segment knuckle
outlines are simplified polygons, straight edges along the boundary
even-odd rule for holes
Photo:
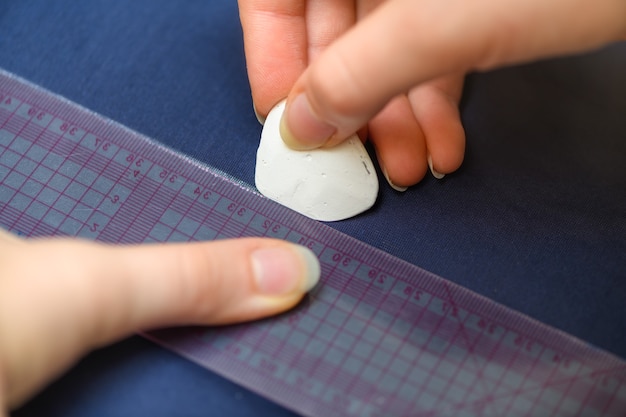
[[[367,89],[361,79],[360,72],[355,69],[353,64],[340,54],[333,54],[326,57],[323,64],[315,66],[309,75],[309,96],[313,110],[320,117],[327,120],[340,122],[351,117],[355,111],[356,105],[361,102],[360,98]],[[332,67],[332,73],[327,72]]]

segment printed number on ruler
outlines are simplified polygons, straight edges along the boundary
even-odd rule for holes
[[[228,236],[229,231],[234,237],[250,220],[252,211],[198,184],[184,178],[140,154],[134,153],[100,137],[9,96],[3,95],[0,108],[3,114],[0,144],[3,148],[2,159],[3,197],[12,194],[8,211],[3,212],[3,223],[13,230],[19,223],[23,228],[19,234],[70,235],[117,242],[181,241],[214,239]],[[108,233],[107,226],[123,205],[129,226],[127,230],[120,230],[118,224],[112,225],[116,228]],[[230,230],[223,230],[225,217],[240,223],[239,227],[228,225]],[[276,235],[280,226],[274,224],[270,234]],[[149,204],[144,204],[147,197],[153,198]]]

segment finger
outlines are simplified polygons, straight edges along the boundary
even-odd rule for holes
[[[22,242],[22,239],[21,239],[17,236],[4,230],[4,229],[0,228],[0,244],[5,243],[15,243]]]
[[[239,0],[239,10],[243,33],[248,75],[256,114],[261,121],[277,103],[285,98],[297,79],[302,73],[308,64],[307,56],[308,52],[304,1],[282,0]]]
[[[464,75],[454,75],[440,78],[417,87],[408,94],[415,116],[425,135],[428,162],[434,177],[439,178],[458,169],[462,163],[465,151],[465,133],[461,121],[458,107],[462,92],[464,80]]]
[[[369,135],[369,129],[367,125],[365,125],[356,132],[358,136],[362,143],[364,143],[366,142]]]
[[[369,131],[371,139],[375,146],[379,162],[384,175],[391,186],[398,191],[405,191],[407,187],[419,182],[424,176],[427,171],[425,137],[413,114],[410,104],[406,96],[402,95],[392,100],[369,124]]]
[[[290,146],[302,149],[318,147],[333,139],[340,140],[346,138],[381,110],[391,98],[415,86],[443,75],[489,69],[503,65],[522,62],[543,57],[586,50],[622,38],[625,31],[626,2],[622,0],[604,0],[592,3],[585,0],[530,0],[521,2],[516,0],[495,1],[487,0],[442,2],[437,0],[390,0],[378,7],[351,30],[331,45],[305,72],[290,92],[282,122],[285,139]]]
[[[355,22],[355,8],[353,0],[318,0],[318,1],[306,1],[306,19],[308,51],[308,63],[313,62],[321,53],[329,45],[349,28]]]
[[[384,109],[380,112],[368,123],[370,131],[370,137],[375,147],[381,169],[389,185],[397,191],[403,192],[410,186],[420,181],[424,176],[426,171],[425,152],[425,142],[423,133],[413,115],[406,96],[400,95],[387,104]],[[358,0],[357,5],[357,19],[360,20],[370,13],[384,1],[382,0]]]
[[[354,0],[317,0],[317,1],[306,1],[306,18],[308,53],[308,63],[313,62],[320,54],[324,50],[355,23],[355,9]]]
[[[365,16],[371,12],[377,7],[385,1],[383,0],[357,0],[356,8],[357,20],[362,20]]]
[[[275,314],[295,305],[319,278],[319,264],[310,251],[282,241],[261,239],[243,239],[235,241],[126,247],[115,247],[70,240],[52,240],[29,242],[28,250],[15,250],[2,262],[2,276],[21,278],[0,281],[0,336],[10,405],[15,405],[49,378],[66,367],[86,350],[115,340],[134,331],[156,327],[183,324],[220,324],[252,319]]]
[[[307,2],[307,25],[309,33],[309,63],[313,61],[326,47],[340,35],[347,30],[350,25],[356,20],[360,19],[380,4],[383,0],[356,0],[356,4],[351,1],[336,2],[332,0],[325,2]],[[297,141],[294,142],[291,135],[285,129],[281,120],[281,135],[286,142],[296,148],[302,147]],[[367,137],[367,124],[363,124],[356,132],[363,142]],[[330,24],[330,31],[327,22],[335,20],[337,16],[341,17],[340,23]],[[330,135],[333,130],[329,130],[324,136]],[[309,130],[306,126],[304,130]]]

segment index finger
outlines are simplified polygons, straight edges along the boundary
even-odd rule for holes
[[[132,246],[112,246],[70,239],[39,240],[14,242],[6,240],[0,247],[0,383],[0,390],[5,389],[9,407],[18,405],[38,387],[73,362],[84,351],[116,340],[134,331],[164,326],[196,324],[227,324],[277,314],[295,305],[320,278],[319,264],[314,254],[307,249],[279,240],[248,238],[183,244],[159,244]]]
[[[307,31],[305,18],[306,10],[305,1],[281,0],[239,0],[239,10],[244,38],[244,44],[248,75],[255,109],[258,115],[266,115],[280,101],[285,98],[296,81],[306,67],[308,60]]]

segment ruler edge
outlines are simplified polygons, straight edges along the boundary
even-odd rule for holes
[[[247,374],[244,379],[238,371],[232,371],[226,372],[218,367],[207,367],[207,359],[200,357],[192,351],[192,347],[176,345],[170,342],[168,338],[164,338],[159,334],[155,334],[155,332],[150,331],[137,333],[142,337],[159,346],[166,349],[172,353],[216,374],[223,378],[243,387],[248,390],[285,408],[299,415],[315,415],[315,411],[323,411],[327,413],[333,413],[338,411],[325,402],[321,401],[316,401],[317,397],[301,395],[296,388],[290,386],[289,395],[293,397],[294,392],[303,398],[304,402],[298,403],[297,408],[280,397],[271,389],[277,385],[275,378],[271,380],[274,385],[264,384],[252,384]],[[253,368],[254,375],[266,381],[268,380],[267,375],[260,375],[259,371]],[[186,328],[173,328],[178,331],[185,332]],[[247,367],[246,372],[250,372],[250,367]],[[166,331],[173,329],[158,329]],[[241,363],[236,361],[237,366]]]
[[[111,139],[117,145],[133,152],[138,152],[151,161],[150,154],[145,152],[147,146],[165,153],[172,158],[167,161],[172,170],[186,179],[197,182],[191,175],[198,170],[211,179],[224,182],[215,191],[219,192],[225,187],[236,186],[237,198],[253,210],[259,209],[267,218],[269,213],[281,219],[281,223],[303,225],[315,225],[317,236],[322,236],[322,241],[331,233],[352,245],[351,251],[355,249],[366,249],[378,256],[373,260],[356,259],[363,264],[381,263],[380,270],[403,282],[414,284],[420,288],[430,288],[430,293],[442,300],[450,299],[454,304],[469,302],[475,308],[471,309],[461,306],[467,313],[479,316],[498,317],[498,321],[490,320],[505,329],[527,337],[558,353],[572,356],[583,361],[592,361],[596,364],[614,365],[613,370],[626,376],[626,361],[612,352],[589,343],[565,331],[545,323],[526,314],[426,270],[320,222],[315,222],[264,197],[249,185],[218,169],[173,149],[153,139],[47,89],[10,72],[0,68],[0,80],[3,91],[29,105],[40,102],[54,104],[54,108],[46,107],[53,116],[68,121],[88,117],[89,123],[78,126],[87,132]],[[433,283],[455,295],[452,299],[445,296],[440,288],[435,289]],[[567,352],[559,344],[562,340],[566,342]],[[28,88],[27,95],[23,96],[23,87]],[[339,252],[336,248],[323,245]]]

